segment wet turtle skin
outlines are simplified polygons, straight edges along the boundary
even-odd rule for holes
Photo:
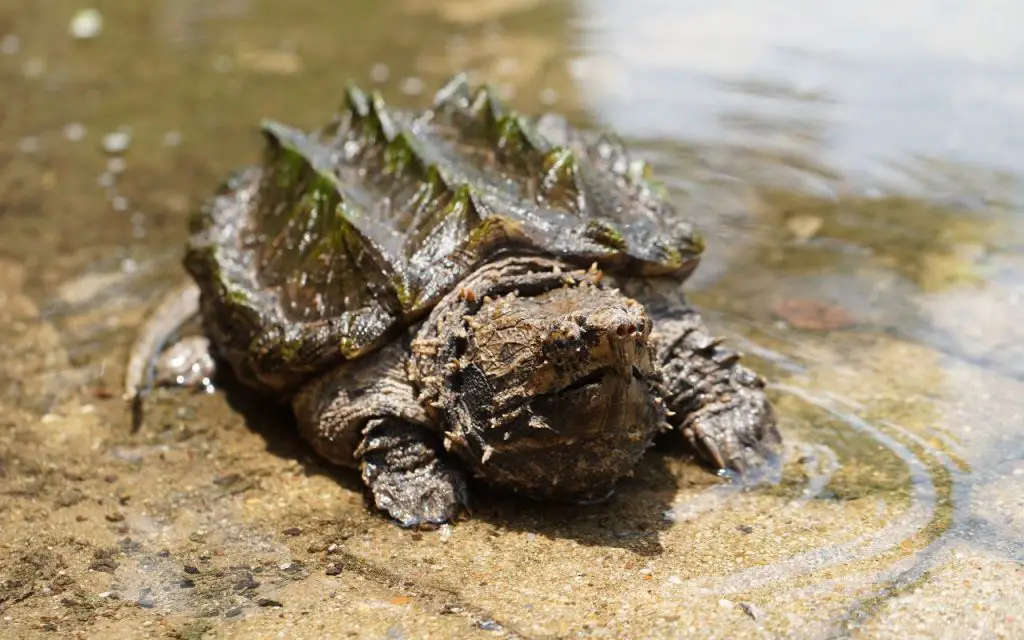
[[[492,485],[541,499],[588,501],[602,499],[632,470],[658,434],[683,438],[707,465],[746,476],[775,454],[781,441],[763,381],[712,335],[680,289],[697,264],[704,245],[693,226],[669,201],[644,162],[634,159],[616,137],[577,130],[556,114],[528,117],[506,108],[486,86],[474,90],[458,75],[438,92],[430,109],[400,112],[353,86],[338,114],[321,130],[309,134],[269,120],[261,126],[267,144],[262,164],[233,173],[193,219],[184,265],[194,282],[173,294],[144,330],[130,361],[126,394],[137,399],[147,367],[155,384],[207,385],[219,365],[275,400],[290,402],[303,434],[328,461],[358,469],[374,506],[405,527],[454,520],[468,503],[467,474]],[[157,357],[156,348],[172,329],[199,313],[204,335],[184,338]]]

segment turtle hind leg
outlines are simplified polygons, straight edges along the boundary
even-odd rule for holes
[[[453,521],[466,509],[468,494],[465,479],[461,470],[451,463],[436,434],[420,426],[391,417],[372,420],[368,423],[365,437],[357,453],[360,463],[360,472],[376,508],[386,513],[402,527],[430,527]]]

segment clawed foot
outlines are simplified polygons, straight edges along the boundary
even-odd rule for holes
[[[448,461],[434,434],[422,427],[391,418],[383,418],[371,422],[367,435],[357,454],[361,459],[361,474],[376,507],[404,527],[431,527],[454,521],[467,508],[468,494],[463,473]]]
[[[745,479],[753,470],[761,469],[777,453],[781,443],[781,437],[777,429],[774,411],[758,384],[735,388],[730,394],[702,406],[686,418],[680,426],[681,432],[692,447],[705,462],[717,469],[731,471]],[[749,374],[753,378],[754,374],[748,371],[733,371],[734,374]]]

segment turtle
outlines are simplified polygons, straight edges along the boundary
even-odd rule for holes
[[[260,123],[264,146],[262,161],[232,172],[190,219],[184,266],[191,278],[155,311],[137,339],[127,366],[126,395],[137,406],[153,385],[209,386],[220,370],[276,402],[289,403],[299,431],[326,461],[359,471],[370,506],[404,527],[427,527],[455,521],[468,513],[470,480],[540,500],[588,503],[606,499],[658,437],[679,437],[707,467],[744,479],[777,457],[781,439],[764,378],[740,362],[740,355],[712,333],[680,289],[703,255],[704,242],[693,221],[681,214],[645,160],[636,157],[617,135],[576,126],[559,113],[525,114],[509,107],[488,84],[471,85],[464,73],[444,82],[427,109],[399,109],[386,104],[381,94],[350,84],[326,125],[308,132],[270,119]],[[202,330],[190,336],[178,331],[191,317]]]

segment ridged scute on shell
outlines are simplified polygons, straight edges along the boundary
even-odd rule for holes
[[[307,133],[270,120],[262,125],[266,143],[263,163],[234,175],[195,219],[186,264],[201,287],[205,318],[223,355],[248,382],[286,393],[314,373],[372,351],[423,315],[474,268],[498,254],[513,251],[553,255],[572,262],[641,275],[687,276],[703,248],[691,224],[678,214],[649,179],[649,166],[631,158],[620,140],[578,131],[556,117],[529,118],[506,107],[488,87],[471,88],[462,74],[441,88],[429,110],[414,112],[391,109],[380,94],[350,86],[335,118],[319,132]]]

